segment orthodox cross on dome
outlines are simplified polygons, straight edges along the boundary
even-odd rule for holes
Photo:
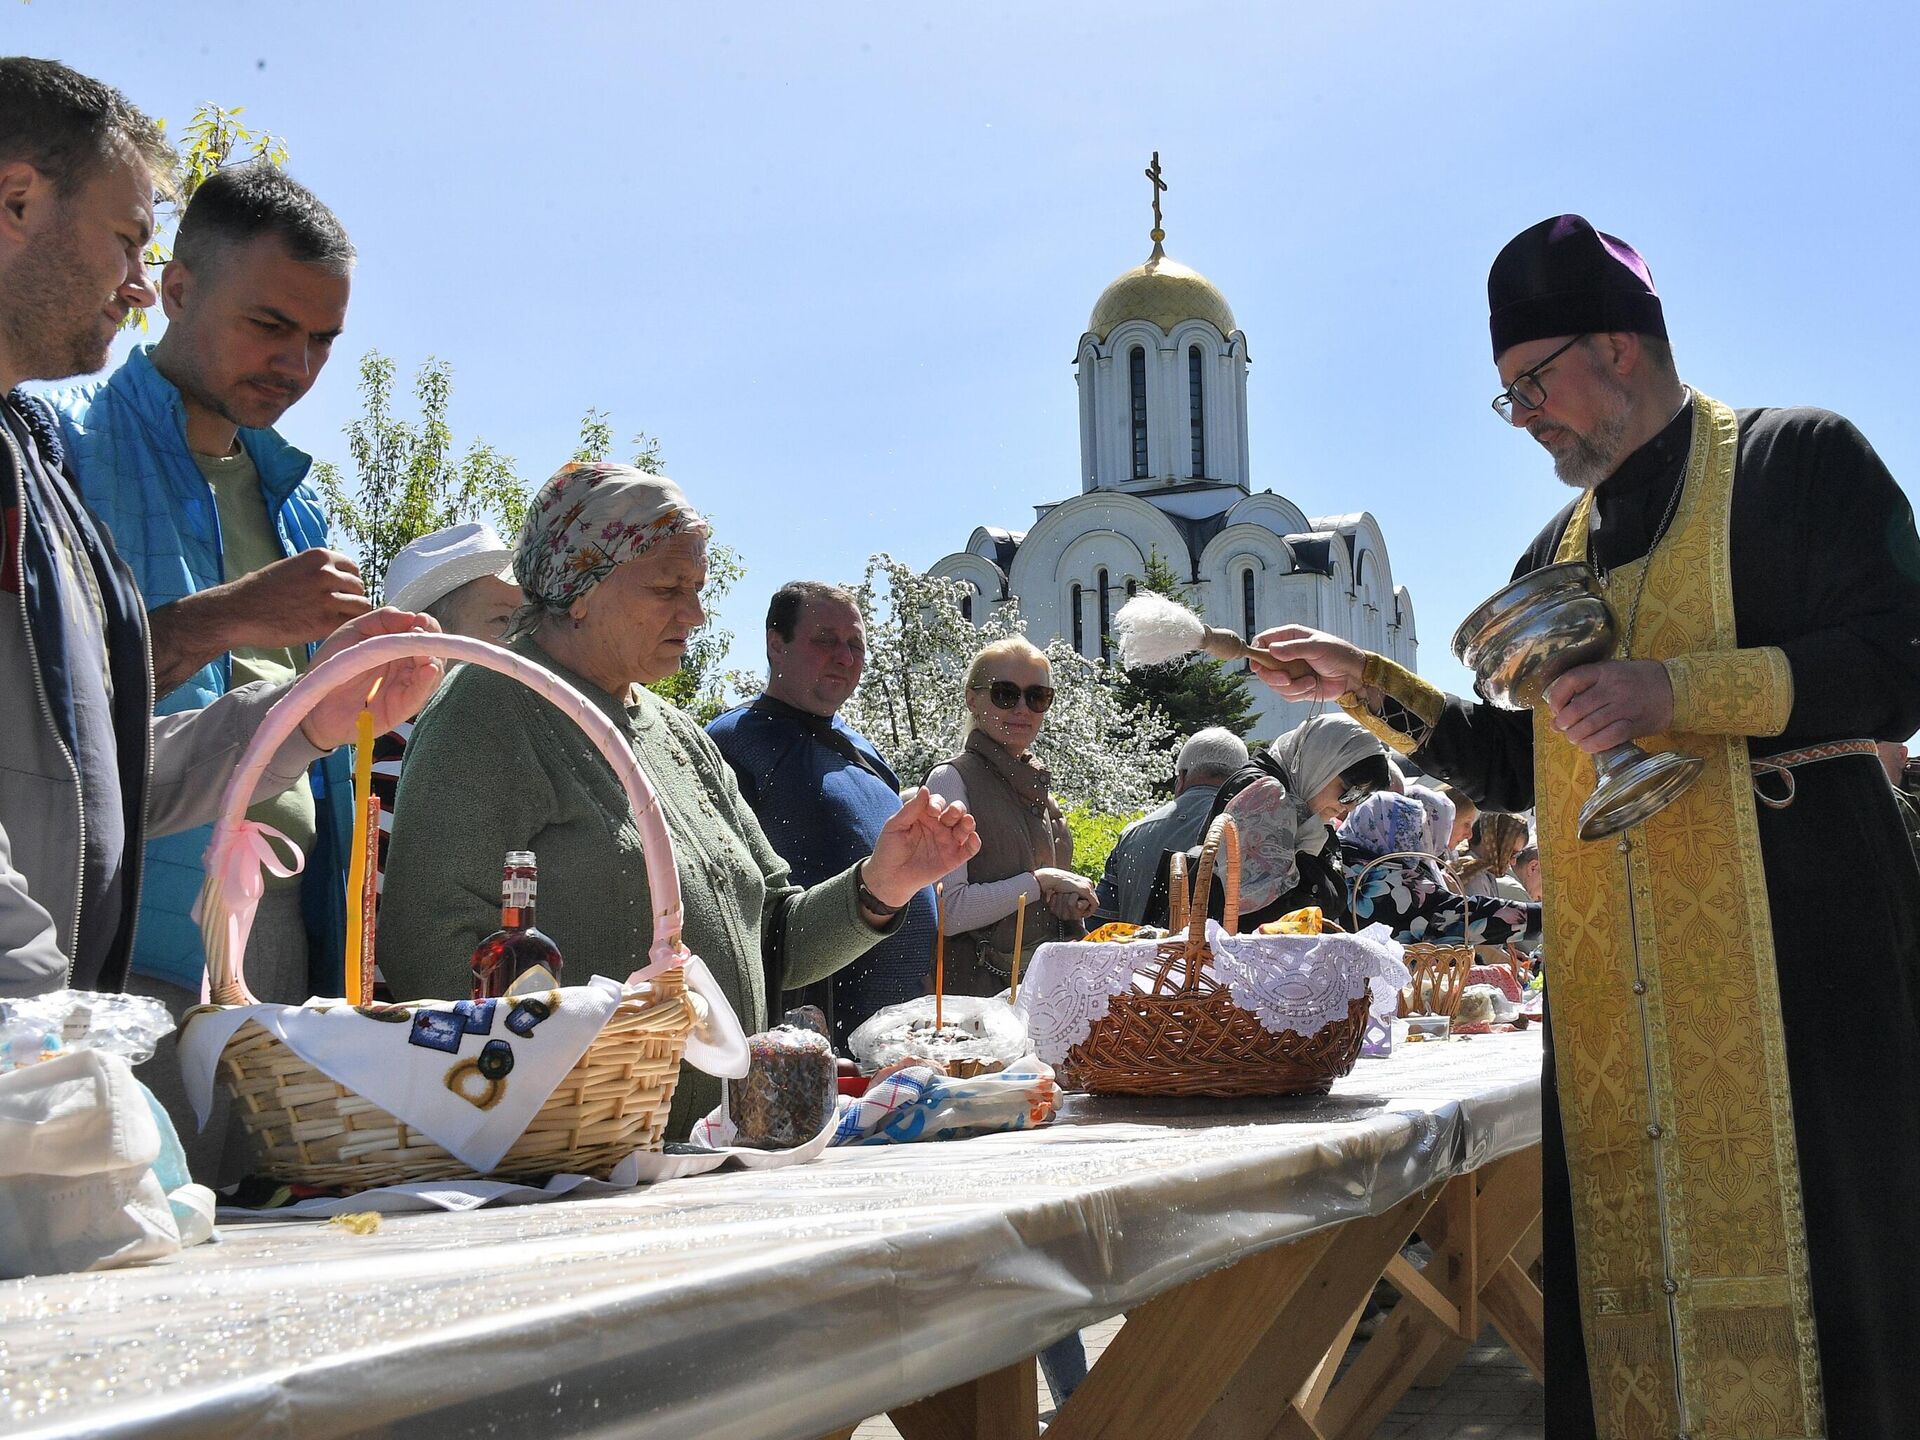
[[[1162,222],[1160,195],[1169,188],[1163,178],[1157,151],[1154,151],[1150,165],[1143,172],[1153,187],[1152,193],[1153,227],[1149,237],[1158,245],[1165,237]]]

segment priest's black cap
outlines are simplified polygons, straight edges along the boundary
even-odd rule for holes
[[[1586,333],[1627,332],[1667,337],[1661,303],[1645,261],[1628,243],[1595,229],[1583,216],[1569,214],[1549,218],[1521,232],[1500,251],[1489,272],[1488,285],[1492,346],[1495,360],[1511,346],[1533,340]]]

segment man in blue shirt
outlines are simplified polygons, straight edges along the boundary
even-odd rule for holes
[[[310,192],[270,164],[256,162],[215,172],[193,194],[159,288],[168,323],[157,345],[135,348],[111,376],[54,396],[68,453],[89,506],[133,571],[149,611],[158,714],[197,709],[251,680],[288,681],[307,667],[314,643],[370,606],[354,562],[328,547],[329,523],[308,477],[312,461],[270,428],[310,389],[345,321],[354,251],[339,221]],[[252,818],[282,833],[308,857],[301,876],[268,880],[249,949],[250,980],[263,999],[291,1002],[340,991],[347,837],[351,830],[348,756],[343,752],[317,762],[299,784],[255,809]],[[206,830],[151,840],[132,964],[135,986],[178,1009],[197,1000],[205,957],[191,909],[201,886]]]
[[[742,792],[798,885],[813,885],[834,876],[871,851],[882,825],[901,808],[898,779],[873,745],[836,715],[860,681],[865,661],[865,631],[855,597],[842,587],[807,580],[783,585],[770,602],[767,620],[768,683],[762,696],[713,720],[708,731],[738,777]],[[931,966],[936,916],[931,889],[916,893],[899,928],[857,960],[820,985],[786,995],[789,1004],[816,1003],[828,1014],[836,1045],[844,1053],[848,1033],[878,1009],[922,995]],[[768,994],[780,994],[780,976],[768,976]]]

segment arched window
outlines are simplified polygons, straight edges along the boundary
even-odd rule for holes
[[[1146,361],[1145,349],[1136,345],[1129,353],[1129,375],[1131,406],[1132,459],[1132,477],[1136,479],[1149,478],[1149,468],[1147,432]]]
[[[1073,647],[1078,654],[1085,655],[1083,612],[1083,590],[1081,585],[1075,582],[1070,589],[1071,626]]]
[[[1249,567],[1242,570],[1242,599],[1244,638],[1250,643],[1256,633],[1255,583],[1253,568]]]
[[[1129,599],[1134,598],[1137,594],[1138,580],[1133,577],[1129,577],[1126,583],[1126,589]]]
[[[1189,348],[1188,361],[1191,459],[1191,474],[1193,478],[1205,478],[1206,466],[1204,430],[1203,385],[1202,372],[1203,364],[1200,346],[1194,345]]]
[[[973,619],[973,596],[970,592],[961,597],[960,609],[964,619],[971,623]]]
[[[1110,627],[1110,586],[1108,572],[1104,567],[1096,573],[1098,596],[1099,644],[1100,657],[1104,662],[1110,659],[1109,631]]]

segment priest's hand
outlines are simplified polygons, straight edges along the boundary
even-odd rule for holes
[[[1336,636],[1297,625],[1286,625],[1262,631],[1251,643],[1255,648],[1266,651],[1271,661],[1253,658],[1254,673],[1287,700],[1333,700],[1360,687],[1368,652]]]
[[[1610,660],[1571,669],[1554,681],[1545,694],[1554,727],[1582,750],[1593,755],[1635,739],[1664,733],[1672,723],[1674,702],[1671,683],[1663,663],[1649,660]]]
[[[865,862],[863,880],[874,898],[889,907],[904,907],[919,890],[943,878],[978,853],[980,843],[973,818],[962,803],[946,801],[926,788],[905,791],[901,810],[889,819],[878,836],[872,856]]]
[[[304,719],[301,727],[308,741],[318,750],[329,751],[354,741],[358,714],[376,680],[381,684],[371,704],[375,734],[382,734],[415,714],[432,695],[442,672],[438,660],[421,657],[393,661],[373,672],[361,676],[323,698]],[[313,658],[314,666],[363,640],[378,635],[411,632],[437,633],[441,629],[431,615],[384,608],[360,616],[337,628],[317,650]]]

